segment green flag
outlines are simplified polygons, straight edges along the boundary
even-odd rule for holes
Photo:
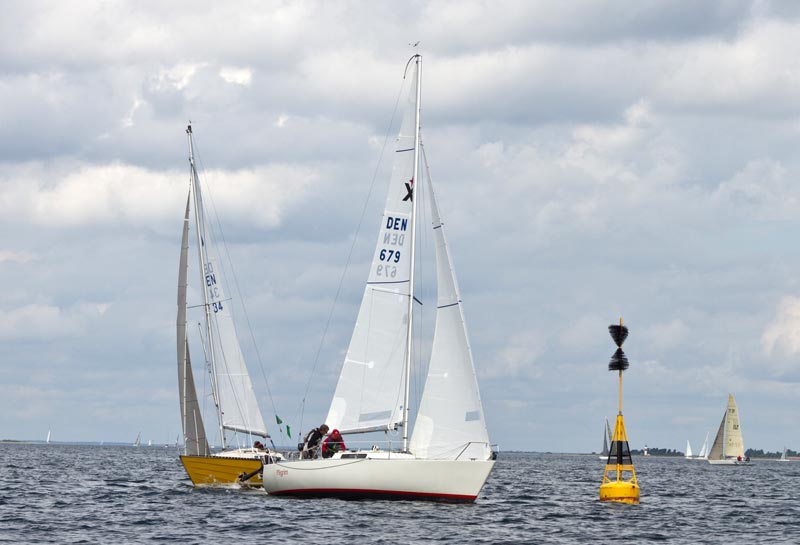
[[[290,427],[287,423],[286,428],[287,435],[290,439],[291,438],[291,434]]]
[[[275,416],[277,424],[279,425],[283,423],[282,419],[276,414]]]

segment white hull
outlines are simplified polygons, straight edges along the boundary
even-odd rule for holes
[[[708,462],[712,465],[750,465],[750,461],[744,460],[731,459],[713,460],[709,459]]]
[[[438,460],[418,459],[408,454],[382,453],[378,458],[370,453],[346,453],[344,458],[305,460],[285,462],[281,461],[264,467],[263,481],[265,490],[272,495],[316,497],[337,497],[347,499],[374,498],[397,499],[415,499],[457,502],[471,502],[476,499],[494,465],[495,461],[451,460]]]

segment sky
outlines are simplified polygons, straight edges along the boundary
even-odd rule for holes
[[[363,291],[391,166],[382,148],[397,133],[395,107],[407,59],[416,52],[423,54],[422,133],[461,290],[490,438],[502,450],[590,452],[601,449],[603,421],[617,414],[617,377],[606,368],[614,347],[606,328],[623,317],[631,333],[624,347],[631,364],[624,377],[624,415],[631,446],[698,450],[706,433],[715,434],[731,392],[738,402],[746,448],[800,449],[800,429],[792,411],[800,393],[800,131],[800,9],[795,2],[744,1],[406,2],[243,2],[5,1],[0,24],[0,275],[0,438],[69,441],[134,441],[174,442],[180,432],[175,355],[176,286],[182,218],[188,184],[186,124],[192,121],[202,175],[219,218],[247,312],[238,325],[265,419],[276,438],[275,412],[297,432],[322,423],[333,393]]]

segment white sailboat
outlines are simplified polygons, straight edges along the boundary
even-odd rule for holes
[[[700,450],[697,457],[694,459],[701,460],[707,460],[708,458],[708,443],[709,435],[707,431],[707,434]]]
[[[260,485],[261,480],[258,474],[263,460],[281,456],[277,453],[254,447],[230,448],[225,432],[244,433],[246,445],[253,443],[253,437],[269,438],[240,346],[231,310],[232,303],[224,291],[224,272],[219,261],[215,245],[208,229],[199,178],[195,165],[192,126],[186,128],[189,142],[190,185],[184,217],[179,268],[177,326],[177,364],[182,427],[184,438],[184,453],[181,460],[194,485],[232,484],[245,481],[251,485]],[[187,297],[190,213],[193,209],[198,255],[204,326],[200,339],[210,377],[212,396],[215,404],[222,452],[211,454],[203,422],[192,371],[187,330]]]
[[[435,242],[438,297],[435,328],[427,377],[413,432],[409,440],[409,402],[414,306],[417,210],[420,184],[420,162],[424,155],[419,132],[421,56],[414,55],[405,69],[414,64],[406,111],[396,147],[390,186],[377,243],[359,313],[325,423],[332,429],[351,434],[402,429],[403,449],[399,451],[377,449],[339,452],[330,458],[279,462],[264,469],[264,489],[271,494],[289,496],[328,496],[350,498],[418,499],[474,502],[494,465],[466,329],[461,299],[429,175],[426,182]]]
[[[733,395],[729,393],[728,403],[716,436],[708,456],[708,462],[713,465],[746,465],[750,463],[749,458],[745,456],[745,452],[737,407]]]
[[[138,447],[140,446],[141,438],[141,432],[139,432],[133,444],[134,447]]]
[[[779,461],[783,462],[787,462],[790,461],[787,456],[787,449],[788,448],[784,447],[782,454],[779,460]]]
[[[612,434],[607,417],[606,416],[605,421],[603,441],[603,448],[601,452],[599,457],[601,461],[607,461],[609,453],[609,444],[612,440]]]
[[[50,444],[51,440],[51,431],[52,430],[48,429],[46,440],[46,444]]]
[[[691,460],[693,457],[693,455],[689,440],[687,439],[685,458]]]

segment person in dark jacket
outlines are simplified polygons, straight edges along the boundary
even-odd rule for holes
[[[332,456],[337,452],[346,450],[346,447],[342,437],[338,429],[334,429],[328,437],[322,443],[322,458],[328,458]]]
[[[311,430],[306,436],[302,448],[302,458],[307,459],[315,458],[321,441],[328,432],[329,428],[327,425],[323,424],[318,428]]]

